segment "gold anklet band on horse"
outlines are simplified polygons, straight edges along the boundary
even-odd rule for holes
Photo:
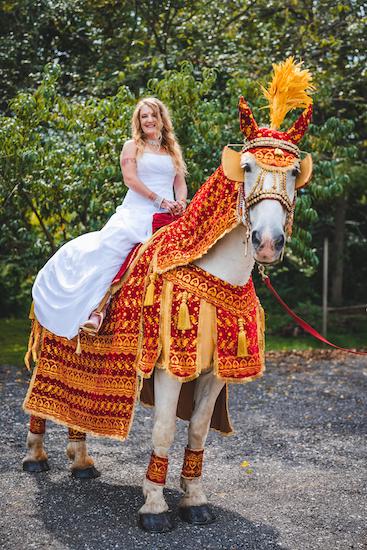
[[[204,449],[198,450],[194,450],[187,447],[185,449],[184,461],[182,469],[181,476],[186,479],[192,479],[197,478],[202,476],[203,457]]]
[[[163,457],[157,456],[153,450],[151,457],[149,465],[147,470],[146,477],[151,482],[161,485],[165,485],[168,468],[168,457]]]
[[[46,420],[37,417],[31,414],[30,418],[30,422],[29,431],[34,434],[42,435],[45,433],[46,427]]]

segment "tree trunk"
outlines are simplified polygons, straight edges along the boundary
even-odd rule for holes
[[[344,257],[345,230],[346,212],[347,202],[345,195],[337,198],[336,201],[334,242],[333,253],[334,257],[333,262],[334,269],[332,270],[331,277],[331,303],[335,306],[341,306],[343,303],[343,279]]]

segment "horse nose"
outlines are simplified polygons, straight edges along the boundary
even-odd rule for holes
[[[274,245],[276,250],[279,251],[284,247],[285,242],[285,238],[283,233],[281,233],[278,237],[274,239]]]
[[[261,242],[261,239],[260,232],[256,230],[252,231],[252,243],[255,249],[256,249],[260,246]]]

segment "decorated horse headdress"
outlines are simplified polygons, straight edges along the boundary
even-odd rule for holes
[[[307,161],[302,163],[298,144],[307,130],[312,116],[312,97],[308,94],[314,89],[311,73],[306,69],[302,69],[302,63],[295,63],[294,58],[290,56],[285,62],[273,65],[273,77],[268,89],[262,87],[263,94],[267,100],[270,113],[270,127],[259,127],[247,102],[241,96],[239,104],[240,128],[245,138],[245,142],[242,152],[249,151],[254,155],[258,163],[278,167],[285,168],[295,164],[296,160],[300,160],[300,173],[303,177],[297,179],[296,184],[297,189],[307,184],[312,170],[312,163],[311,156],[306,157]],[[292,127],[284,131],[280,129],[287,113],[298,108],[305,108]]]
[[[248,196],[241,198],[241,214],[243,223],[249,228],[248,215],[248,209],[263,199],[271,199],[278,200],[287,211],[286,234],[290,236],[292,228],[296,194],[292,200],[288,195],[286,185],[286,173],[293,167],[297,175],[295,183],[295,190],[300,189],[309,183],[312,173],[312,157],[308,153],[303,159],[298,144],[306,132],[312,116],[312,98],[309,94],[314,88],[310,72],[302,67],[302,63],[295,63],[294,58],[290,57],[284,62],[273,66],[273,77],[268,89],[262,87],[263,94],[267,100],[270,113],[270,127],[259,127],[249,106],[242,96],[239,101],[240,128],[245,138],[241,153],[234,151],[227,147],[223,152],[222,161],[225,174],[231,179],[244,180],[246,167],[245,153],[251,153],[260,169],[256,182]],[[297,108],[304,108],[303,112],[289,129],[283,131],[280,128],[287,113]],[[271,188],[264,183],[268,175],[273,183]]]

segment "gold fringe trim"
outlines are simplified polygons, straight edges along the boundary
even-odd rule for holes
[[[266,361],[265,360],[265,314],[264,310],[261,305],[261,304],[258,298],[257,303],[257,317],[258,335],[258,339],[259,351],[262,362]]]
[[[32,321],[31,331],[29,337],[27,351],[24,357],[24,362],[26,367],[28,371],[31,371],[31,366],[30,362],[32,353],[33,340],[34,332],[34,321]]]
[[[34,320],[35,319],[34,306],[34,301],[32,301],[29,313],[29,318],[30,320]]]
[[[33,317],[31,330],[29,338],[28,343],[27,351],[24,358],[24,362],[27,370],[31,371],[31,359],[35,364],[39,358],[39,354],[41,346],[43,328],[35,317]]]
[[[45,420],[49,420],[58,424],[78,431],[82,431],[87,434],[98,437],[102,437],[121,441],[125,441],[129,435],[134,418],[136,409],[135,405],[138,396],[137,392],[138,388],[137,377],[135,381],[135,396],[133,410],[129,420],[125,436],[115,435],[105,433],[101,433],[73,423],[69,423],[63,420],[59,417],[52,414],[49,414],[34,410],[27,406],[30,396],[32,393],[37,374],[37,365],[33,372],[32,377],[28,388],[26,396],[22,405],[23,410],[26,414],[33,415]]]
[[[80,334],[80,330],[79,330],[77,338],[77,344],[75,352],[75,354],[80,355],[81,355],[82,351],[81,342]]]
[[[201,299],[200,304],[198,324],[197,341],[196,366],[196,372],[201,373],[210,370],[212,367],[212,358],[216,345],[217,340],[216,313],[216,307],[203,299]]]
[[[162,289],[161,300],[160,330],[161,354],[158,360],[167,371],[169,367],[170,351],[171,329],[171,314],[173,298],[173,283],[170,281],[164,280]]]

